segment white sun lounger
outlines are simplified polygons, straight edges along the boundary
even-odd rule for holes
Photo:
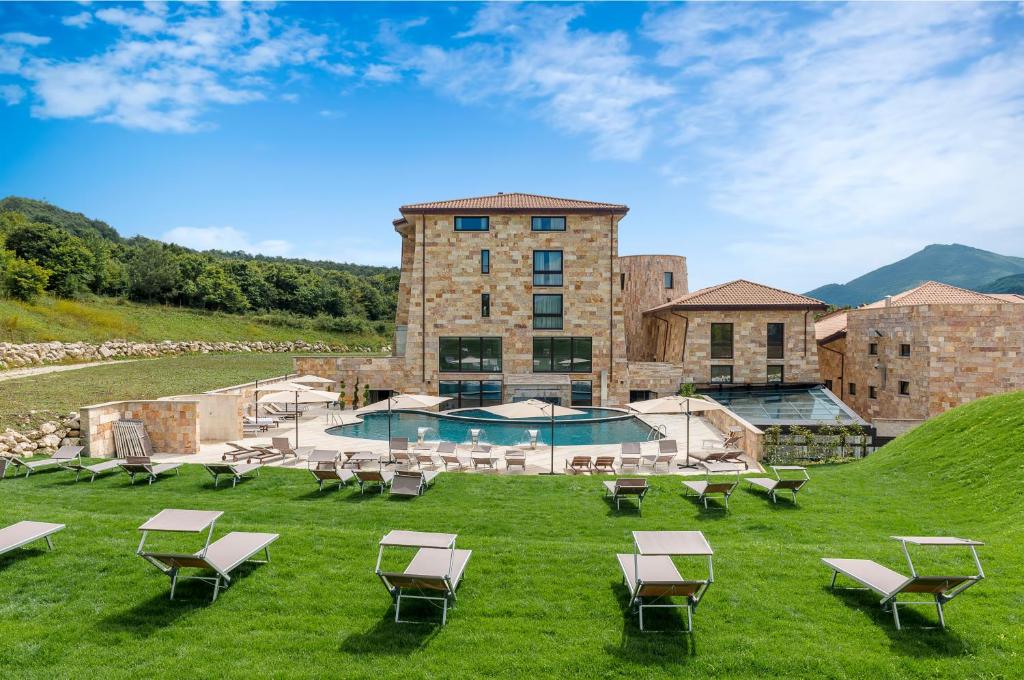
[[[139,527],[142,537],[136,553],[171,578],[170,600],[174,599],[175,588],[179,580],[194,579],[214,584],[213,601],[215,601],[221,588],[227,588],[231,582],[231,572],[246,561],[261,564],[269,562],[269,547],[280,535],[271,533],[232,532],[211,543],[214,525],[223,512],[190,510],[165,509]],[[147,551],[145,545],[148,532],[200,533],[207,530],[206,542],[202,549],[194,553],[182,553]],[[214,575],[179,577],[180,570],[186,568],[212,571]],[[265,552],[265,560],[250,559],[259,552]]]
[[[25,470],[25,478],[35,471],[52,467],[66,467],[76,460],[80,460],[80,454],[85,448],[81,446],[66,445],[57,450],[51,457],[37,460],[28,460],[18,457],[13,457],[9,458],[9,463]]]
[[[606,490],[606,496],[612,498],[616,505],[616,510],[620,509],[620,500],[626,497],[635,497],[637,501],[637,509],[642,512],[642,502],[646,494],[649,490],[647,480],[643,478],[622,478],[612,481],[605,481],[603,484]]]
[[[399,623],[416,623],[400,619],[400,610],[403,599],[414,599],[442,603],[442,626],[446,623],[448,607],[456,604],[456,593],[472,551],[454,548],[457,535],[450,534],[392,530],[381,539],[375,572],[389,592],[395,604],[395,621]],[[417,548],[415,555],[402,572],[384,571],[381,567],[385,547]]]
[[[182,465],[179,463],[170,463],[154,464],[149,456],[140,456],[136,457],[130,456],[119,461],[119,465],[123,471],[130,475],[131,479],[131,484],[134,484],[135,476],[140,475],[147,477],[150,484],[162,474],[174,471],[179,474],[178,470]]]
[[[76,473],[75,482],[79,481],[80,477],[84,473],[90,476],[89,482],[94,481],[96,477],[102,473],[119,469],[122,461],[117,459],[111,459],[88,465],[84,465],[80,462],[70,464],[61,466]]]
[[[254,477],[259,475],[261,465],[257,463],[208,463],[203,466],[213,477],[215,487],[217,487],[221,476],[229,476],[232,480],[232,488],[247,475]]]
[[[630,554],[618,554],[617,558],[623,574],[623,581],[630,593],[629,607],[638,611],[640,631],[645,631],[643,618],[645,608],[681,608],[687,611],[687,632],[693,632],[693,614],[714,579],[712,558],[713,552],[701,531],[633,531],[634,552]],[[671,556],[707,557],[709,575],[704,579],[684,579]],[[671,601],[671,597],[685,597],[682,604]]]
[[[911,605],[934,605],[937,611],[940,627],[945,628],[944,605],[985,577],[976,548],[984,544],[977,541],[952,537],[892,536],[900,543],[910,571],[909,577],[870,560],[860,559],[823,558],[823,562],[833,571],[831,588],[835,589],[836,577],[841,574],[875,592],[881,596],[880,604],[885,612],[891,609],[897,631],[902,628],[897,607]],[[918,574],[911,558],[907,545],[942,547],[965,547],[969,549],[977,572],[972,575],[949,575],[929,576]],[[934,601],[898,601],[898,596],[907,593],[931,595]]]
[[[698,503],[703,503],[705,509],[709,509],[708,502],[709,496],[716,495],[721,496],[725,511],[729,511],[729,499],[739,484],[739,470],[736,466],[730,465],[704,463],[702,466],[705,470],[705,480],[685,480],[681,483],[686,489],[686,496],[696,496]],[[710,475],[719,474],[734,472],[734,479],[727,481],[720,480],[713,481]]]
[[[390,495],[395,496],[417,496],[422,495],[433,482],[440,473],[436,471],[395,471],[390,490]]]
[[[779,491],[789,491],[792,495],[792,500],[795,505],[797,494],[810,479],[806,469],[801,466],[781,465],[782,466],[771,466],[776,478],[751,477],[745,479],[749,484],[766,490],[773,503],[777,501],[777,495]],[[789,473],[799,473],[803,476],[783,478],[780,472]]]
[[[355,473],[351,470],[341,468],[340,461],[341,453],[333,450],[313,450],[307,460],[308,469],[317,482],[319,491],[323,490],[325,482],[332,481],[337,481],[336,488],[340,488],[356,477]]]
[[[6,553],[36,541],[45,539],[49,549],[53,550],[51,535],[66,528],[64,524],[30,521],[25,520],[0,529],[0,554]]]

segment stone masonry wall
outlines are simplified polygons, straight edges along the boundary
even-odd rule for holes
[[[622,290],[624,317],[624,329],[627,357],[630,361],[647,361],[651,359],[650,348],[644,341],[642,315],[644,311],[682,296],[688,292],[686,257],[670,255],[635,255],[619,257],[619,267],[624,279]],[[672,272],[674,285],[670,290],[664,287],[664,272]],[[646,389],[635,387],[630,389]]]
[[[831,380],[831,391],[842,399],[846,393],[844,357],[846,352],[846,338],[842,337],[817,346],[817,351],[821,381],[827,385]]]
[[[162,453],[192,454],[198,453],[200,443],[198,401],[145,400],[114,402],[83,407],[80,410],[80,423],[82,443],[90,457],[113,457],[115,453],[113,434],[113,422],[123,419],[139,419],[144,422],[155,452]]]

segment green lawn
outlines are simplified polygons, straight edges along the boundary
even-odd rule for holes
[[[1020,677],[1024,672],[1021,453],[1024,449],[1024,392],[976,403],[936,419],[860,463],[815,469],[798,506],[773,505],[757,492],[734,494],[731,513],[704,512],[682,497],[678,478],[657,477],[642,514],[614,511],[602,498],[599,478],[585,477],[498,477],[445,473],[425,496],[407,502],[360,494],[352,489],[317,494],[311,478],[300,470],[269,469],[257,480],[216,491],[199,467],[147,487],[129,487],[125,475],[75,485],[60,471],[0,482],[0,525],[27,518],[67,523],[52,554],[36,549],[0,558],[0,667],[5,677],[474,677],[928,677]],[[864,557],[904,570],[894,534],[953,534],[986,541],[980,553],[988,578],[947,607],[948,631],[921,630],[935,619],[933,609],[904,613],[905,630],[898,632],[871,594],[830,592],[821,556]],[[224,510],[217,530],[279,531],[270,564],[250,569],[212,605],[208,587],[194,583],[181,589],[182,601],[168,602],[168,580],[133,554],[141,522],[166,507]],[[627,614],[615,553],[629,551],[631,530],[700,529],[715,549],[715,582],[695,617],[696,633],[638,633],[635,617]],[[393,624],[389,598],[373,573],[378,538],[392,528],[456,532],[461,546],[475,551],[447,627]],[[663,614],[650,623],[679,628],[680,618]],[[947,563],[939,551],[922,560],[919,565]]]
[[[25,427],[26,423],[36,424],[56,414],[63,414],[86,405],[124,399],[149,399],[178,394],[195,393],[287,373],[293,369],[291,355],[246,353],[221,355],[214,354],[171,357],[103,365],[56,373],[32,376],[0,382],[0,431],[6,427]]]

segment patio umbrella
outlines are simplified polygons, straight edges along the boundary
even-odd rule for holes
[[[686,467],[689,467],[690,437],[690,420],[691,414],[713,410],[724,410],[723,406],[715,402],[697,398],[673,395],[656,399],[634,402],[627,405],[630,409],[642,414],[686,414],[687,420]]]
[[[449,400],[452,398],[418,394],[396,394],[388,398],[363,407],[355,411],[356,416],[373,412],[388,411],[388,431],[389,451],[392,430],[391,417],[393,409],[418,409],[429,408]]]
[[[305,390],[312,389],[307,386],[287,381],[281,381],[277,382],[271,382],[264,391],[274,390],[275,391],[286,391]],[[258,405],[259,401],[260,385],[258,378],[255,382],[254,397],[254,417],[258,419],[259,415]]]
[[[509,419],[550,418],[551,436],[551,465],[550,474],[554,474],[555,416],[563,416],[580,415],[585,412],[534,399],[508,403],[481,408],[481,410]]]
[[[337,394],[318,390],[305,389],[301,390],[287,390],[270,393],[258,399],[256,403],[282,403],[287,404],[294,403],[296,415],[295,420],[295,447],[299,447],[299,428],[298,405],[309,403],[321,403],[333,401],[337,398]]]
[[[335,383],[337,381],[314,375],[307,375],[290,378],[288,382],[303,385],[327,385]]]

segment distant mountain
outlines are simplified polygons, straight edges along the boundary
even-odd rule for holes
[[[1002,277],[978,289],[979,292],[992,293],[1012,293],[1024,295],[1024,274],[1016,274]]]
[[[831,283],[809,291],[807,295],[837,306],[854,306],[879,300],[888,295],[894,295],[917,286],[926,281],[932,280],[973,290],[984,291],[986,286],[994,285],[996,280],[1024,273],[1024,258],[1003,255],[959,244],[933,244],[908,257],[865,274],[844,284]]]

